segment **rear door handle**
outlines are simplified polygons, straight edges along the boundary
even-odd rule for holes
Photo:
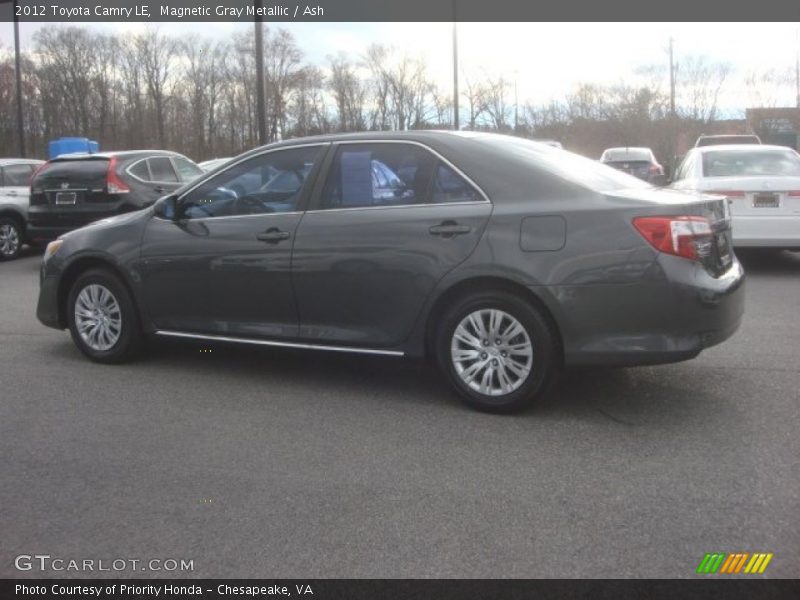
[[[428,229],[431,235],[439,235],[443,237],[452,237],[458,235],[467,234],[471,232],[472,228],[466,225],[461,225],[453,221],[445,221],[438,225],[433,226]]]
[[[159,194],[162,194],[166,192],[166,188],[159,186],[155,188],[154,187],[154,191]]]
[[[278,230],[277,228],[272,228],[264,232],[256,235],[256,238],[261,241],[264,241],[270,243],[276,243],[290,238],[290,233],[285,231]]]

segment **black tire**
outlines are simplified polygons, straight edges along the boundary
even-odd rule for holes
[[[460,298],[446,310],[436,332],[434,343],[436,358],[440,369],[467,405],[481,411],[495,413],[513,413],[526,409],[547,391],[561,370],[561,354],[557,334],[547,318],[531,303],[511,293],[503,291],[487,291],[474,293]],[[456,329],[465,318],[476,311],[496,309],[515,319],[524,329],[532,348],[532,356],[529,363],[530,369],[526,377],[518,377],[522,382],[512,391],[498,395],[485,394],[469,386],[458,372],[451,355],[451,345]],[[492,381],[499,383],[498,375]]]
[[[106,269],[92,269],[80,275],[73,284],[68,295],[66,310],[70,333],[75,344],[86,356],[97,362],[109,364],[114,364],[124,362],[134,357],[142,347],[143,339],[140,323],[135,305],[131,295],[127,288],[117,275]],[[79,333],[76,318],[75,306],[81,292],[91,285],[98,285],[103,287],[112,295],[118,306],[121,325],[117,340],[108,349],[96,349],[90,346]]]
[[[9,217],[0,217],[0,261],[11,260],[17,257],[21,250],[24,239],[24,232],[21,223],[16,219]]]

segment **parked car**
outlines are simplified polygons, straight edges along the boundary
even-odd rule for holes
[[[600,159],[602,163],[655,185],[664,185],[666,181],[663,166],[657,161],[652,149],[644,147],[617,147],[604,150]]]
[[[209,172],[220,166],[225,163],[231,160],[231,157],[226,157],[224,158],[217,158],[205,161],[198,163],[198,166],[205,172]]]
[[[745,144],[760,144],[762,143],[759,137],[753,134],[733,134],[711,135],[701,134],[696,141],[695,147],[701,147],[715,145],[727,145],[734,144],[738,145]]]
[[[77,347],[92,360],[111,364],[131,358],[139,350],[144,335],[394,356],[427,357],[436,361],[455,390],[474,408],[501,413],[520,409],[544,393],[563,365],[638,365],[686,360],[729,337],[738,328],[744,307],[743,270],[730,249],[730,230],[724,200],[659,189],[589,159],[541,144],[507,136],[480,133],[422,131],[321,136],[277,143],[254,150],[158,201],[152,208],[99,222],[67,234],[48,245],[43,259],[37,316],[44,325],[69,330]],[[243,176],[260,177],[263,185],[285,176],[280,196],[257,195],[254,201],[230,202],[230,184]],[[405,176],[393,194],[378,193],[373,181],[375,162]]]
[[[44,161],[34,159],[0,159],[0,260],[8,260],[16,257],[27,240],[27,218],[29,199],[29,185],[32,174]]]
[[[177,153],[157,150],[138,150],[134,151],[63,155],[49,161],[37,171],[31,182],[31,190],[28,232],[34,241],[49,241],[61,234],[99,219],[151,206],[157,199],[202,175],[203,171],[192,161]]]
[[[800,248],[800,155],[795,151],[783,146],[761,145],[723,145],[695,148],[688,153],[676,171],[672,185],[673,189],[720,194],[728,197],[733,223],[733,245],[741,247]]]

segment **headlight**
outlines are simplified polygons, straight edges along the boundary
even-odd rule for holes
[[[43,258],[44,261],[48,260],[51,257],[58,251],[62,244],[64,240],[58,239],[49,243],[46,248]]]

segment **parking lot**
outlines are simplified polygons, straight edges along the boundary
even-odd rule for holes
[[[800,254],[747,254],[742,257],[748,275],[746,320],[734,338],[687,363],[647,368],[569,372],[544,402],[522,416],[491,416],[467,410],[430,367],[397,359],[160,342],[136,363],[112,367],[90,363],[76,350],[67,333],[43,328],[34,317],[40,256],[32,251],[0,267],[0,577],[76,575],[72,573],[16,571],[14,556],[39,553],[66,558],[193,559],[194,572],[168,575],[215,577],[692,577],[705,552],[773,552],[765,577],[800,577]],[[160,576],[151,572],[112,575]]]

